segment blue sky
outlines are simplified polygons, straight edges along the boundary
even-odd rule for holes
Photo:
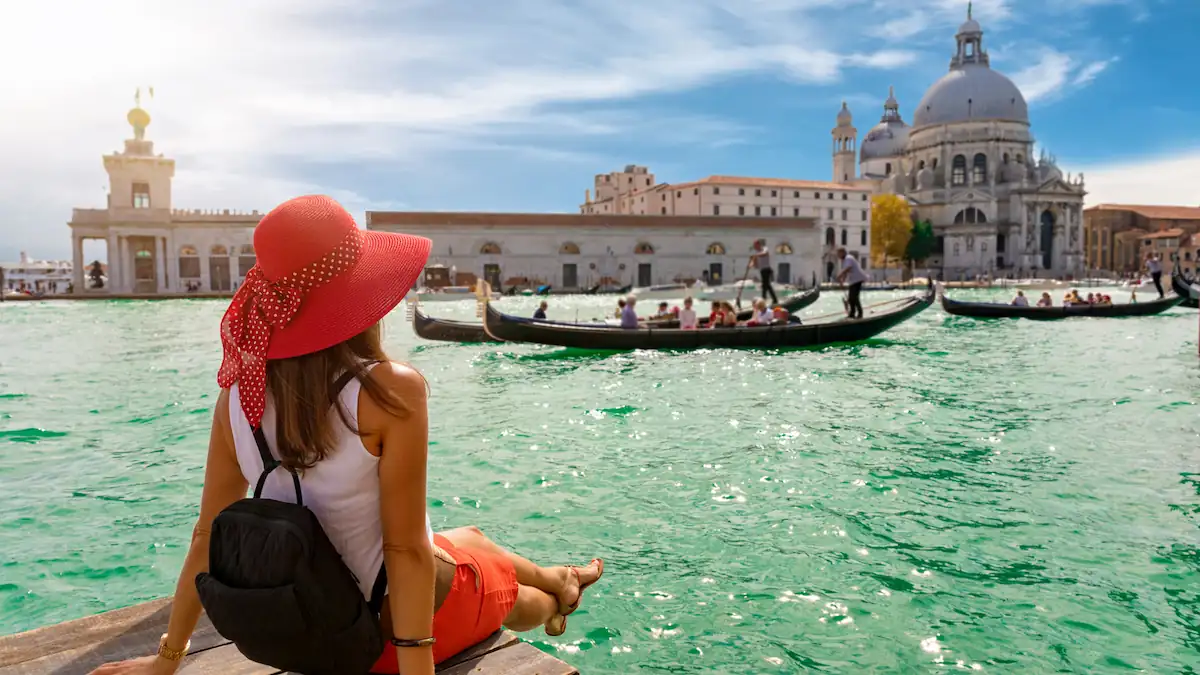
[[[967,2],[955,0],[659,0],[504,0],[176,0],[172,2],[43,0],[6,10],[20,31],[0,44],[0,120],[0,260],[13,260],[21,249],[36,257],[68,257],[70,208],[103,206],[106,179],[99,155],[115,150],[131,132],[123,120],[136,86],[155,86],[148,137],[177,162],[174,207],[267,210],[288,197],[311,192],[331,193],[361,218],[365,209],[575,211],[594,175],[632,163],[648,164],[661,181],[686,181],[715,173],[825,180],[830,174],[829,133],[842,100],[848,100],[861,135],[879,119],[889,84],[894,86],[906,121],[928,85],[945,73]],[[1085,171],[1091,201],[1200,204],[1200,128],[1192,118],[1200,106],[1194,55],[1200,4],[1192,0],[979,0],[973,5],[995,68],[1013,77],[1030,101],[1034,134],[1068,172]]]

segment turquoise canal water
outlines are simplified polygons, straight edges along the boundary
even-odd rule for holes
[[[533,346],[462,346],[418,341],[399,312],[389,318],[387,342],[394,356],[419,366],[432,381],[430,513],[437,529],[476,523],[494,538],[543,563],[607,561],[607,577],[591,590],[563,638],[527,637],[590,675],[627,672],[827,673],[926,673],[965,669],[996,673],[1200,673],[1200,469],[1196,468],[1200,379],[1196,311],[1180,309],[1145,319],[987,322],[947,316],[937,307],[867,344],[814,351],[582,354]],[[0,303],[0,634],[24,630],[170,594],[197,511],[219,356],[216,327],[224,302],[184,301]],[[551,318],[589,318],[609,308],[612,298],[552,298]],[[475,310],[471,301],[430,305],[430,313],[467,318]],[[840,308],[836,292],[806,311],[810,317]],[[503,300],[512,311],[531,313],[534,299]],[[893,296],[870,293],[867,304]]]

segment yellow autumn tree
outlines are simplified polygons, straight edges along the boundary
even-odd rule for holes
[[[903,258],[912,230],[912,223],[909,203],[903,198],[893,194],[881,194],[873,197],[871,209],[870,228],[870,252],[874,267],[882,267],[886,271],[889,261],[898,261]]]

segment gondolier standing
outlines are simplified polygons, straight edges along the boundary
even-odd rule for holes
[[[773,305],[780,304],[772,285],[773,271],[770,265],[770,255],[767,249],[765,240],[759,238],[754,245],[754,250],[751,257],[756,267],[760,273],[761,284],[762,288],[761,297],[766,298],[769,293]]]
[[[845,248],[839,248],[836,254],[841,263],[841,270],[837,277],[838,283],[848,284],[848,318],[863,318],[863,310],[860,297],[863,283],[867,278],[855,257],[848,255]]]
[[[1165,294],[1161,281],[1162,271],[1162,265],[1160,260],[1153,253],[1147,254],[1146,264],[1147,270],[1150,274],[1159,295],[1159,298],[1163,298]]]

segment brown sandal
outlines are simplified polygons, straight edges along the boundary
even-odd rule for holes
[[[547,636],[554,637],[560,636],[564,634],[567,626],[567,617],[579,608],[583,598],[583,592],[603,576],[604,568],[604,564],[602,559],[594,559],[590,562],[598,565],[598,573],[595,579],[585,584],[580,582],[579,586],[578,597],[574,603],[568,607],[566,612],[557,615],[545,624],[544,627]],[[568,566],[568,569],[579,579],[579,568],[572,566]],[[551,627],[558,619],[562,622],[553,629]]]

